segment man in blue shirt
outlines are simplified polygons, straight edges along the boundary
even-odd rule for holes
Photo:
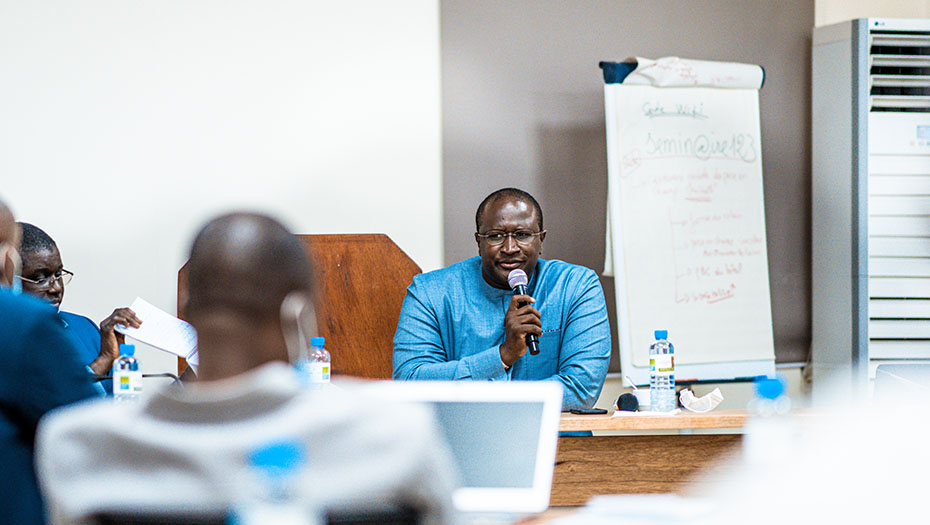
[[[16,293],[11,287],[18,282],[18,229],[9,210],[0,201],[0,473],[0,520],[6,523],[41,524],[45,522],[33,466],[35,433],[38,420],[49,410],[96,395],[88,374],[79,360],[73,340],[67,335],[55,311],[42,301]]]
[[[46,301],[59,310],[63,298],[65,286],[74,274],[64,268],[59,250],[54,240],[43,230],[31,224],[20,222],[21,231],[20,252],[22,259],[22,274],[19,278],[23,291]],[[100,328],[89,318],[73,313],[59,311],[59,315],[66,330],[75,340],[81,361],[85,363],[92,372],[98,375],[109,375],[113,363],[119,356],[119,344],[125,343],[125,336],[115,331],[117,325],[137,327],[142,323],[130,308],[118,308],[102,322]],[[108,380],[102,383],[108,393],[112,391],[112,382]]]
[[[402,380],[558,380],[564,387],[563,410],[593,406],[602,388],[609,362],[611,344],[606,304],[598,278],[592,270],[560,261],[539,259],[546,233],[543,227],[542,209],[530,194],[514,188],[505,188],[492,193],[479,206],[476,215],[476,239],[479,255],[443,269],[416,276],[407,290],[394,340],[393,377]],[[529,276],[526,295],[515,295],[508,284],[508,274],[519,267]],[[539,336],[539,355],[527,355],[525,338],[529,333]]]

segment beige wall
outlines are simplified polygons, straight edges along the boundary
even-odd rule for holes
[[[815,0],[815,20],[816,26],[828,25],[852,19],[873,17],[892,18],[930,18],[930,1],[926,0]]]

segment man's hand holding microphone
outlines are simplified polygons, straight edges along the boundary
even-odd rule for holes
[[[516,360],[523,356],[529,348],[531,356],[539,354],[538,339],[542,333],[540,312],[532,304],[536,300],[527,294],[526,287],[528,280],[526,273],[520,269],[515,269],[508,274],[508,282],[514,293],[505,315],[505,339],[500,348],[501,359],[506,368],[510,368]]]

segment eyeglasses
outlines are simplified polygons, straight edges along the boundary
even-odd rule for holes
[[[74,274],[66,269],[62,269],[49,276],[36,280],[31,279],[20,276],[17,276],[20,280],[31,283],[40,288],[46,288],[52,286],[55,281],[61,280],[62,286],[66,286],[72,279]]]
[[[527,245],[531,243],[534,239],[534,238],[547,232],[544,230],[540,232],[532,232],[519,230],[515,232],[503,232],[493,231],[486,234],[476,233],[476,236],[484,239],[488,245],[495,246],[503,244],[503,243],[508,236],[514,239],[518,244]]]

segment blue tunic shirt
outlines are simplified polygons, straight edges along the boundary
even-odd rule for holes
[[[394,339],[393,360],[394,379],[449,380],[465,379],[486,380],[558,380],[563,384],[563,410],[593,406],[602,388],[609,363],[611,345],[607,311],[602,289],[596,274],[590,269],[556,260],[539,260],[527,287],[541,315],[542,331],[539,355],[525,354],[506,372],[498,349],[505,339],[504,316],[514,293],[490,286],[481,275],[481,257],[474,257],[443,269],[415,276],[407,290]]]
[[[0,519],[6,523],[29,524],[44,524],[44,518],[33,466],[33,444],[36,426],[40,417],[51,409],[96,395],[83,363],[79,359],[74,340],[67,335],[54,309],[46,302],[33,297],[13,295],[8,289],[0,288],[0,365],[0,473]]]
[[[80,315],[68,312],[59,312],[67,333],[74,339],[82,363],[89,365],[99,356],[101,348],[100,330],[92,320]],[[112,379],[96,382],[100,394],[112,393]]]
[[[63,321],[67,332],[75,339],[81,360],[84,364],[89,364],[95,360],[99,355],[101,346],[100,339],[100,331],[96,324],[88,318],[80,315],[68,312],[58,312]]]

